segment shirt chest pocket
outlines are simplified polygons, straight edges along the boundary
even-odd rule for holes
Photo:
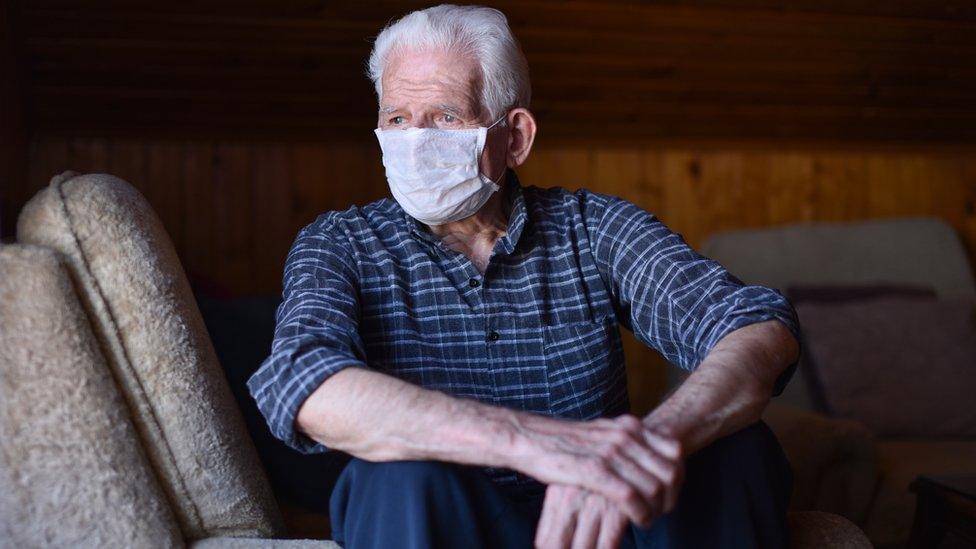
[[[560,417],[583,420],[590,419],[604,415],[626,398],[626,382],[624,378],[623,358],[619,333],[613,317],[607,317],[596,321],[590,320],[543,327],[543,340],[549,396],[550,414]]]

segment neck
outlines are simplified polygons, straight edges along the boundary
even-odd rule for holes
[[[478,211],[464,219],[439,225],[427,225],[431,232],[439,237],[452,236],[456,238],[466,238],[481,235],[490,234],[499,235],[504,233],[507,229],[510,211],[505,206],[507,202],[508,185],[504,185],[500,191],[494,193]]]

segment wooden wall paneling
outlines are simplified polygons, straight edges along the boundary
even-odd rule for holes
[[[179,240],[184,246],[180,253],[184,268],[192,280],[209,284],[212,289],[219,282],[215,278],[217,273],[215,267],[218,260],[215,239],[216,225],[214,215],[212,169],[214,150],[213,144],[208,141],[190,141],[183,144],[182,185],[181,197],[183,214],[183,221],[180,226],[181,233]]]
[[[320,214],[337,208],[337,203],[332,197],[328,182],[335,167],[326,153],[328,149],[326,145],[315,143],[301,143],[295,145],[292,151],[293,156],[294,184],[292,199],[292,213],[303,227],[315,221]]]
[[[23,198],[28,199],[48,185],[53,177],[70,168],[67,143],[63,140],[51,139],[34,140],[31,145],[31,150],[28,185],[24,190]]]
[[[281,295],[284,261],[300,227],[292,214],[294,174],[292,168],[290,147],[282,143],[267,143],[254,146],[251,154],[252,196],[252,210],[254,214],[250,221],[254,224],[253,268],[255,285],[253,291],[266,294]]]
[[[643,192],[645,175],[642,151],[631,149],[611,150],[596,150],[590,158],[594,179],[589,182],[579,183],[583,187],[598,186],[603,192],[624,198],[639,205],[643,205]]]
[[[214,268],[216,276],[233,294],[247,293],[253,286],[252,267],[254,218],[249,155],[251,145],[236,143],[218,143],[214,149],[211,176],[211,202],[213,206],[213,233],[217,263]]]
[[[827,221],[853,221],[864,215],[868,211],[868,189],[864,182],[866,178],[866,163],[863,156],[844,151],[816,153],[812,167],[815,184],[812,194],[808,198],[814,205],[816,219]]]
[[[364,150],[364,161],[359,176],[362,182],[361,191],[363,195],[362,199],[364,203],[374,201],[383,198],[392,197],[385,174],[385,169],[382,163],[382,153],[378,143],[374,140]]]
[[[976,154],[968,154],[959,158],[965,195],[962,199],[963,204],[964,216],[961,226],[956,228],[961,231],[968,250],[971,265],[976,269]]]
[[[185,249],[185,244],[182,240],[183,232],[180,227],[184,221],[183,208],[183,149],[180,142],[172,141],[155,140],[148,143],[148,156],[146,160],[145,187],[144,193],[163,225],[178,251]]]
[[[640,205],[659,218],[667,209],[667,199],[664,175],[664,155],[660,149],[646,147],[641,149],[642,177],[638,184],[640,185]]]
[[[577,142],[598,137],[619,141],[660,137],[852,139],[971,140],[976,136],[971,99],[976,90],[974,22],[964,17],[965,10],[936,9],[941,18],[907,15],[931,11],[916,5],[890,18],[886,6],[862,4],[852,10],[837,6],[777,8],[761,1],[749,8],[702,1],[678,5],[577,2],[565,4],[501,2],[533,66],[537,112],[553,138]],[[219,3],[129,6],[98,2],[84,10],[60,4],[31,3],[25,20],[38,122],[48,131],[85,128],[105,131],[186,132],[188,128],[222,134],[270,132],[290,136],[342,138],[372,109],[372,97],[361,69],[371,38],[386,21],[418,5],[411,2],[388,2],[354,7],[320,6],[235,8],[232,15]]]
[[[21,205],[27,200],[28,194],[30,129],[27,114],[28,109],[24,92],[25,77],[18,30],[21,16],[14,2],[5,2],[0,5],[0,88],[0,239],[14,239],[16,221]]]
[[[533,185],[543,187],[560,186],[571,190],[586,186],[593,178],[593,166],[592,157],[590,153],[591,149],[578,147],[564,148],[548,148],[544,146],[533,149],[524,165],[518,169],[520,181],[523,185]]]
[[[109,160],[110,156],[108,140],[103,138],[81,137],[68,138],[68,164],[71,170],[81,173],[112,173]]]
[[[354,205],[363,205],[375,199],[376,191],[384,182],[373,179],[367,179],[373,172],[367,171],[367,166],[381,161],[380,147],[339,145],[327,145],[320,148],[319,153],[327,164],[326,176],[319,183],[328,199],[325,203],[327,209],[345,210]]]
[[[976,249],[976,160],[972,148],[924,149],[749,147],[732,145],[698,146],[583,147],[551,145],[538,148],[519,172],[523,184],[588,189],[622,196],[649,210],[696,249],[708,235],[721,230],[819,221],[852,220],[907,215],[940,216],[958,231],[972,257]],[[199,281],[232,294],[279,292],[285,255],[298,230],[326,211],[361,205],[389,195],[377,147],[310,142],[221,142],[78,137],[35,139],[31,146],[30,183],[33,193],[61,170],[106,171],[127,179],[144,193],[170,232],[187,272]],[[627,333],[623,334],[632,398],[636,406],[650,406],[662,394],[667,363]]]
[[[786,209],[777,212],[784,223],[810,222],[816,220],[816,210],[818,198],[816,192],[816,184],[814,180],[814,160],[809,152],[791,150],[774,156],[768,159],[768,184],[784,189],[789,198],[785,203]]]
[[[667,208],[660,216],[662,222],[675,232],[681,235],[687,243],[694,247],[698,245],[701,231],[698,227],[699,223],[707,222],[706,217],[712,214],[713,209],[702,200],[710,202],[714,199],[701,190],[704,166],[701,157],[692,150],[667,151],[664,168],[667,203]]]
[[[148,176],[148,152],[146,142],[141,139],[113,139],[109,142],[108,155],[108,172],[124,180],[137,189],[147,200],[154,209],[158,207],[153,202],[151,198],[150,182]]]
[[[918,178],[918,171],[921,160],[915,155],[907,155],[897,158],[882,154],[873,154],[868,157],[867,184],[869,191],[869,210],[879,217],[891,217],[901,215],[912,215],[922,213],[928,210],[928,192],[925,188],[933,182]]]

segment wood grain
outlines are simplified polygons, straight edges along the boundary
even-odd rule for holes
[[[626,144],[656,139],[775,139],[837,141],[975,142],[976,138],[976,11],[971,2],[878,1],[716,0],[629,2],[498,0],[493,4],[505,13],[528,58],[533,82],[533,106],[552,141],[567,144],[588,140]],[[18,47],[27,70],[28,115],[39,132],[73,135],[204,136],[225,141],[248,137],[368,142],[375,97],[362,69],[374,36],[393,18],[427,4],[411,1],[344,3],[302,1],[229,3],[223,0],[152,3],[93,0],[80,5],[66,0],[25,1],[18,25]]]
[[[524,185],[582,187],[623,197],[649,210],[694,247],[708,235],[723,230],[817,221],[837,221],[912,215],[937,215],[959,232],[972,258],[976,253],[976,151],[973,147],[888,149],[875,147],[854,149],[699,145],[682,146],[600,147],[539,146],[519,173]],[[376,145],[339,146],[318,142],[244,142],[152,140],[117,138],[51,138],[36,139],[31,148],[31,185],[23,194],[28,197],[64,168],[85,172],[109,172],[127,179],[145,194],[174,240],[186,271],[196,282],[224,295],[279,294],[284,258],[298,230],[326,211],[360,205],[389,195]],[[624,335],[631,395],[635,411],[649,411],[663,392],[667,362],[628,334]]]

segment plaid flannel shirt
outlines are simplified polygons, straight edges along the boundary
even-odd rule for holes
[[[285,262],[283,289],[271,353],[246,383],[274,435],[304,454],[331,450],[294,429],[298,407],[322,382],[345,367],[370,368],[430,389],[509,408],[579,420],[618,415],[629,411],[619,324],[682,369],[693,370],[724,335],[745,325],[772,319],[781,321],[799,339],[797,313],[776,289],[744,284],[715,261],[699,255],[650,212],[620,198],[581,189],[523,187],[511,169],[505,183],[510,214],[507,232],[497,240],[484,276],[465,255],[452,250],[390,198],[323,214],[299,232]],[[484,468],[500,484],[531,484],[535,480],[510,470]],[[777,380],[773,395],[779,395],[797,367],[795,362]]]

